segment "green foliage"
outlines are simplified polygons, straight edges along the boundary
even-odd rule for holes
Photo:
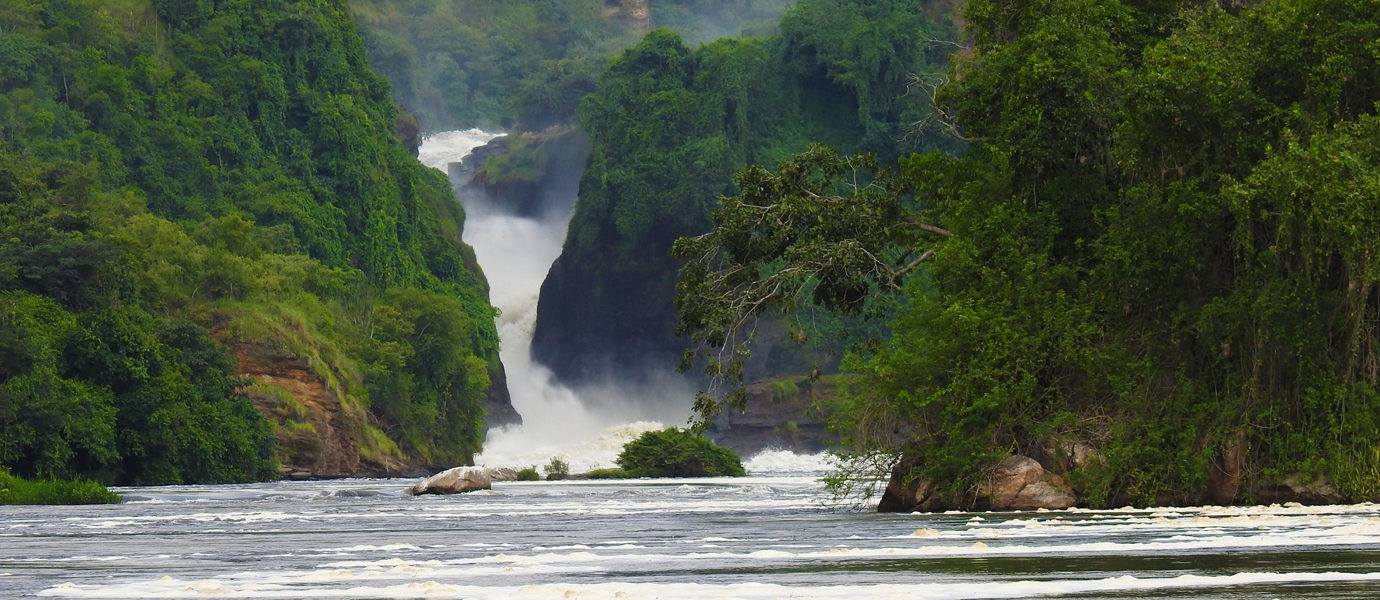
[[[805,154],[772,173],[749,168],[740,196],[726,199],[710,235],[678,241],[677,251],[691,260],[681,281],[682,325],[716,356],[734,356],[733,324],[765,306],[787,307],[827,276],[815,273],[853,247],[878,259],[879,268],[856,273],[855,293],[900,284],[899,309],[889,320],[890,335],[855,347],[836,424],[859,465],[878,457],[904,457],[911,478],[933,481],[931,492],[949,504],[970,504],[983,469],[1015,452],[1060,465],[1067,444],[1088,444],[1100,457],[1067,473],[1086,504],[1203,503],[1211,491],[1248,499],[1251,489],[1295,474],[1332,481],[1349,501],[1373,499],[1377,486],[1377,372],[1375,264],[1377,89],[1380,23],[1374,1],[1259,2],[1230,11],[1214,6],[1091,0],[1059,4],[968,2],[964,14],[976,47],[961,57],[937,99],[940,114],[974,144],[961,159],[932,155],[903,158],[896,174],[882,176],[895,216],[869,223],[865,211],[825,215],[831,203],[863,207],[873,201],[869,186],[851,188],[854,170],[816,170],[819,179],[790,185],[792,169],[820,158]],[[930,241],[928,259],[915,264],[916,236],[886,236],[906,221],[934,223],[953,235]],[[1223,488],[1213,479],[1228,470],[1244,477],[1240,488]],[[817,220],[784,218],[797,203]],[[847,310],[846,293],[825,305]],[[712,410],[722,401],[710,395],[699,407]],[[830,235],[836,226],[854,229],[847,237]]]
[[[559,458],[553,457],[542,469],[546,474],[548,480],[556,480],[566,478],[569,474],[569,464],[565,461]]]
[[[363,31],[372,65],[392,82],[398,103],[419,116],[425,131],[481,126],[493,130],[537,131],[552,125],[572,124],[580,100],[595,90],[595,84],[610,57],[638,42],[640,25],[609,12],[603,0],[511,0],[503,2],[476,0],[422,4],[400,0],[350,0],[350,6]],[[788,3],[784,0],[744,0],[728,2],[697,0],[668,0],[651,3],[651,21],[698,43],[738,34],[741,29],[768,30]]]
[[[674,274],[680,263],[667,254],[676,237],[701,234],[710,228],[709,214],[719,197],[731,193],[734,173],[755,162],[772,161],[806,150],[810,142],[830,143],[849,151],[868,148],[890,157],[910,148],[955,148],[954,138],[946,135],[902,140],[906,122],[928,111],[928,99],[907,96],[908,73],[932,71],[944,55],[931,37],[953,33],[932,23],[916,3],[813,0],[799,3],[785,14],[779,36],[743,40],[723,39],[692,49],[669,30],[655,30],[610,62],[596,89],[580,106],[578,117],[591,136],[591,153],[561,257],[545,283],[533,355],[570,381],[598,378],[597,356],[621,367],[651,362],[662,368],[675,364],[682,343],[674,338]],[[823,287],[820,295],[857,291]]]
[[[612,469],[596,469],[586,473],[586,477],[590,479],[628,479],[637,477],[631,473],[622,469],[610,468]]]
[[[516,480],[521,481],[539,481],[541,478],[535,466],[519,469],[516,474]]]
[[[54,480],[43,480],[31,481],[12,475],[7,468],[0,467],[0,505],[67,505],[90,504],[116,504],[122,502],[122,497],[109,491],[102,485],[96,482],[87,480],[72,481]]]
[[[745,476],[746,472],[734,451],[716,445],[697,433],[676,428],[662,430],[645,432],[636,439],[626,444],[616,460],[620,468],[631,477],[668,477]]]
[[[722,198],[720,206],[711,213],[717,227],[700,237],[679,239],[673,247],[672,255],[688,261],[681,271],[677,297],[681,319],[677,332],[697,343],[705,374],[716,383],[730,383],[726,404],[741,409],[744,363],[750,356],[759,317],[792,312],[807,302],[841,313],[886,314],[888,297],[899,292],[905,276],[934,254],[929,244],[950,234],[946,230],[920,221],[925,215],[913,204],[911,183],[879,168],[871,156],[842,157],[828,148],[816,147],[781,164],[775,174],[757,166],[743,170],[736,179],[741,194]],[[696,410],[705,416],[721,410],[715,388],[697,397]],[[688,352],[681,366],[688,368],[697,355]]]
[[[0,272],[0,356],[11,359],[0,376],[0,462],[20,475],[137,483],[246,481],[274,477],[274,428],[238,390],[237,367],[220,343],[252,343],[265,351],[300,358],[341,399],[347,419],[380,423],[387,435],[363,440],[365,453],[464,463],[479,446],[483,395],[498,345],[483,280],[459,234],[464,218],[443,175],[420,165],[392,137],[397,114],[385,82],[368,70],[353,22],[338,1],[192,4],[135,1],[119,5],[77,0],[45,2],[1,14],[7,56],[0,66]],[[275,415],[278,430],[299,438],[304,414]],[[386,326],[376,328],[375,313],[387,313]]]

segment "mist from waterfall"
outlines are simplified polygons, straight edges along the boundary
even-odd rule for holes
[[[644,385],[634,390],[614,382],[575,391],[557,382],[549,369],[531,360],[530,350],[540,287],[553,261],[559,256],[575,198],[554,198],[544,204],[565,208],[541,211],[536,218],[523,217],[462,188],[467,181],[453,181],[467,214],[463,240],[472,246],[489,282],[491,302],[502,311],[496,322],[501,344],[500,357],[505,366],[512,403],[522,417],[523,425],[489,430],[483,453],[475,457],[476,464],[494,467],[541,467],[556,457],[568,463],[572,472],[611,467],[620,447],[644,431],[663,428],[662,423],[681,424],[687,419],[693,391],[668,377],[666,385]],[[449,172],[448,166],[500,135],[475,129],[432,134],[424,139],[418,157],[426,165]]]

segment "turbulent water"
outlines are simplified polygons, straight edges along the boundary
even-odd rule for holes
[[[528,482],[496,483],[491,491],[454,496],[407,497],[403,479],[121,489],[126,504],[90,507],[0,507],[0,597],[113,598],[662,598],[862,598],[933,599],[1064,597],[1078,598],[1380,598],[1380,506],[1274,507],[887,515],[830,509],[815,474],[766,472],[764,466],[790,467],[791,454],[764,455],[751,477],[734,479]]]
[[[694,390],[674,388],[627,390],[614,383],[577,392],[561,385],[547,368],[531,360],[530,349],[541,283],[562,248],[570,211],[556,211],[536,217],[523,217],[502,206],[491,205],[484,198],[468,197],[462,189],[460,197],[467,211],[464,238],[473,248],[491,286],[491,300],[501,313],[496,323],[501,342],[501,358],[506,368],[513,405],[523,417],[523,426],[490,431],[477,464],[499,467],[541,466],[558,457],[577,472],[610,467],[622,445],[644,431],[663,428],[662,422],[684,422]],[[449,172],[448,166],[499,135],[474,129],[433,134],[424,139],[418,158],[426,165]],[[559,198],[539,203],[545,206],[571,206],[575,198]],[[456,181],[457,188],[468,182]]]

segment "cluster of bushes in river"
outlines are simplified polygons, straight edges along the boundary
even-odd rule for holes
[[[701,435],[686,429],[669,428],[663,430],[646,432],[624,446],[616,461],[622,471],[633,477],[689,477],[712,476],[745,476],[746,472],[738,456],[730,450],[716,445]]]
[[[668,428],[663,430],[648,431],[624,445],[616,460],[618,468],[598,469],[572,476],[584,479],[611,479],[684,477],[746,476],[746,472],[739,457],[731,450],[716,445],[702,435],[686,429]],[[558,458],[553,458],[544,468],[550,481],[572,477],[568,463]],[[536,480],[536,469],[519,470],[519,480]],[[529,471],[529,475],[524,479],[523,474]]]

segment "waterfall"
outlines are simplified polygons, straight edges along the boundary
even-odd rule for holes
[[[490,284],[491,302],[502,311],[496,322],[501,344],[500,357],[506,369],[512,404],[523,417],[523,425],[489,430],[483,453],[475,457],[476,464],[498,467],[541,467],[556,457],[568,463],[572,472],[611,467],[623,444],[648,430],[663,428],[661,421],[678,424],[687,418],[692,390],[671,388],[627,390],[615,382],[577,392],[558,383],[548,369],[530,359],[530,348],[540,287],[552,263],[560,253],[571,211],[553,210],[534,218],[525,217],[461,190],[459,197],[467,212],[464,241],[472,246]],[[475,149],[501,135],[475,129],[431,134],[423,140],[418,157],[424,164],[444,171]],[[598,395],[598,402],[585,402],[584,398]],[[459,190],[468,182],[453,181]],[[574,206],[571,197],[563,205]]]

